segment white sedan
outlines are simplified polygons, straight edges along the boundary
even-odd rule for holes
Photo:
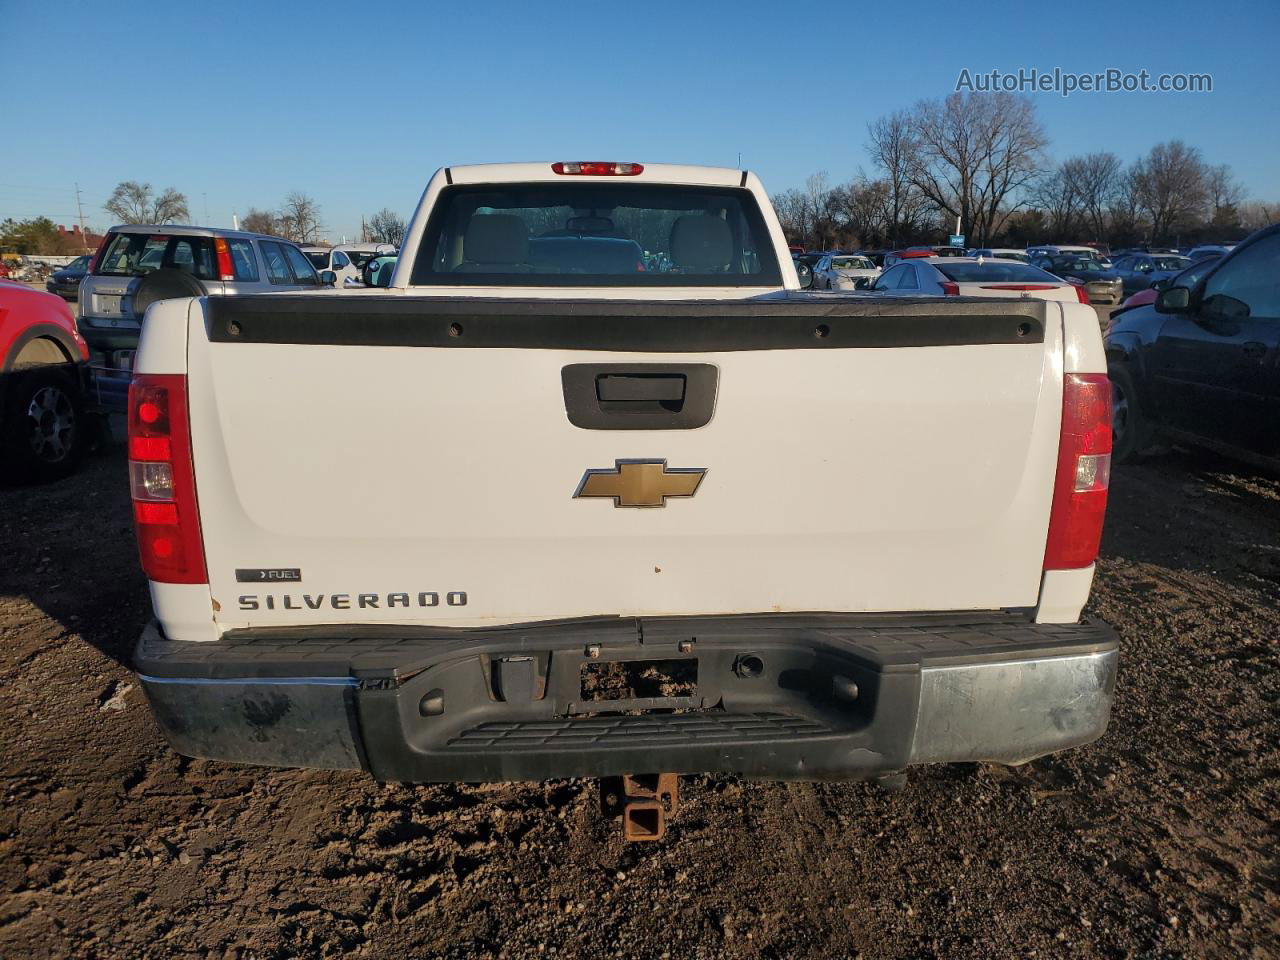
[[[960,296],[1010,298],[1030,298],[1088,303],[1088,297],[1082,285],[1069,283],[1037,267],[1011,260],[994,259],[929,257],[901,261],[884,272],[869,288],[871,295],[917,297]]]
[[[858,255],[826,255],[819,260],[813,270],[813,285],[814,289],[845,290],[855,289],[858,278],[873,279],[880,275],[880,270],[869,258]]]

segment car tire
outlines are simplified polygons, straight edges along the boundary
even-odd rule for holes
[[[1126,366],[1113,364],[1108,371],[1112,392],[1112,420],[1113,442],[1112,458],[1115,463],[1132,463],[1144,456],[1153,445],[1153,429],[1142,411],[1134,379]]]
[[[88,431],[80,388],[72,370],[64,366],[48,365],[28,367],[4,375],[12,380],[6,390],[7,399],[0,420],[0,471],[7,479],[19,481],[49,481],[63,478],[74,471],[85,451]]]

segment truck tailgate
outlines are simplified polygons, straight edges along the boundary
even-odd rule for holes
[[[1060,427],[1063,359],[1061,307],[1041,301],[914,302],[806,297],[735,303],[280,297],[213,298],[192,311],[188,345],[190,415],[202,532],[216,619],[221,626],[373,623],[467,625],[586,616],[993,609],[1037,603]],[[651,401],[655,416],[575,426],[566,368],[574,365],[602,408],[624,402],[638,380],[659,391],[687,374],[682,390],[711,390],[707,421],[681,416],[699,397]],[[657,478],[649,487],[621,483],[626,461],[646,461]],[[627,503],[652,497],[669,492],[663,507],[630,508]]]

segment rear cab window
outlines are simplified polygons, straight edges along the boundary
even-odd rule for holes
[[[440,194],[414,262],[411,285],[552,286],[779,286],[782,277],[764,221],[753,194],[740,188],[594,183],[523,183],[448,187]]]

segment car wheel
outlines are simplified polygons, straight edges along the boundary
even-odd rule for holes
[[[8,399],[0,429],[0,468],[11,480],[55,480],[66,476],[74,470],[83,454],[86,443],[86,426],[80,389],[75,378],[64,366],[30,367],[7,375],[13,378],[8,390]]]
[[[1138,460],[1151,445],[1152,431],[1140,408],[1133,378],[1125,367],[1119,365],[1110,367],[1109,372],[1112,394],[1112,405],[1113,461],[1117,463],[1129,463]]]

